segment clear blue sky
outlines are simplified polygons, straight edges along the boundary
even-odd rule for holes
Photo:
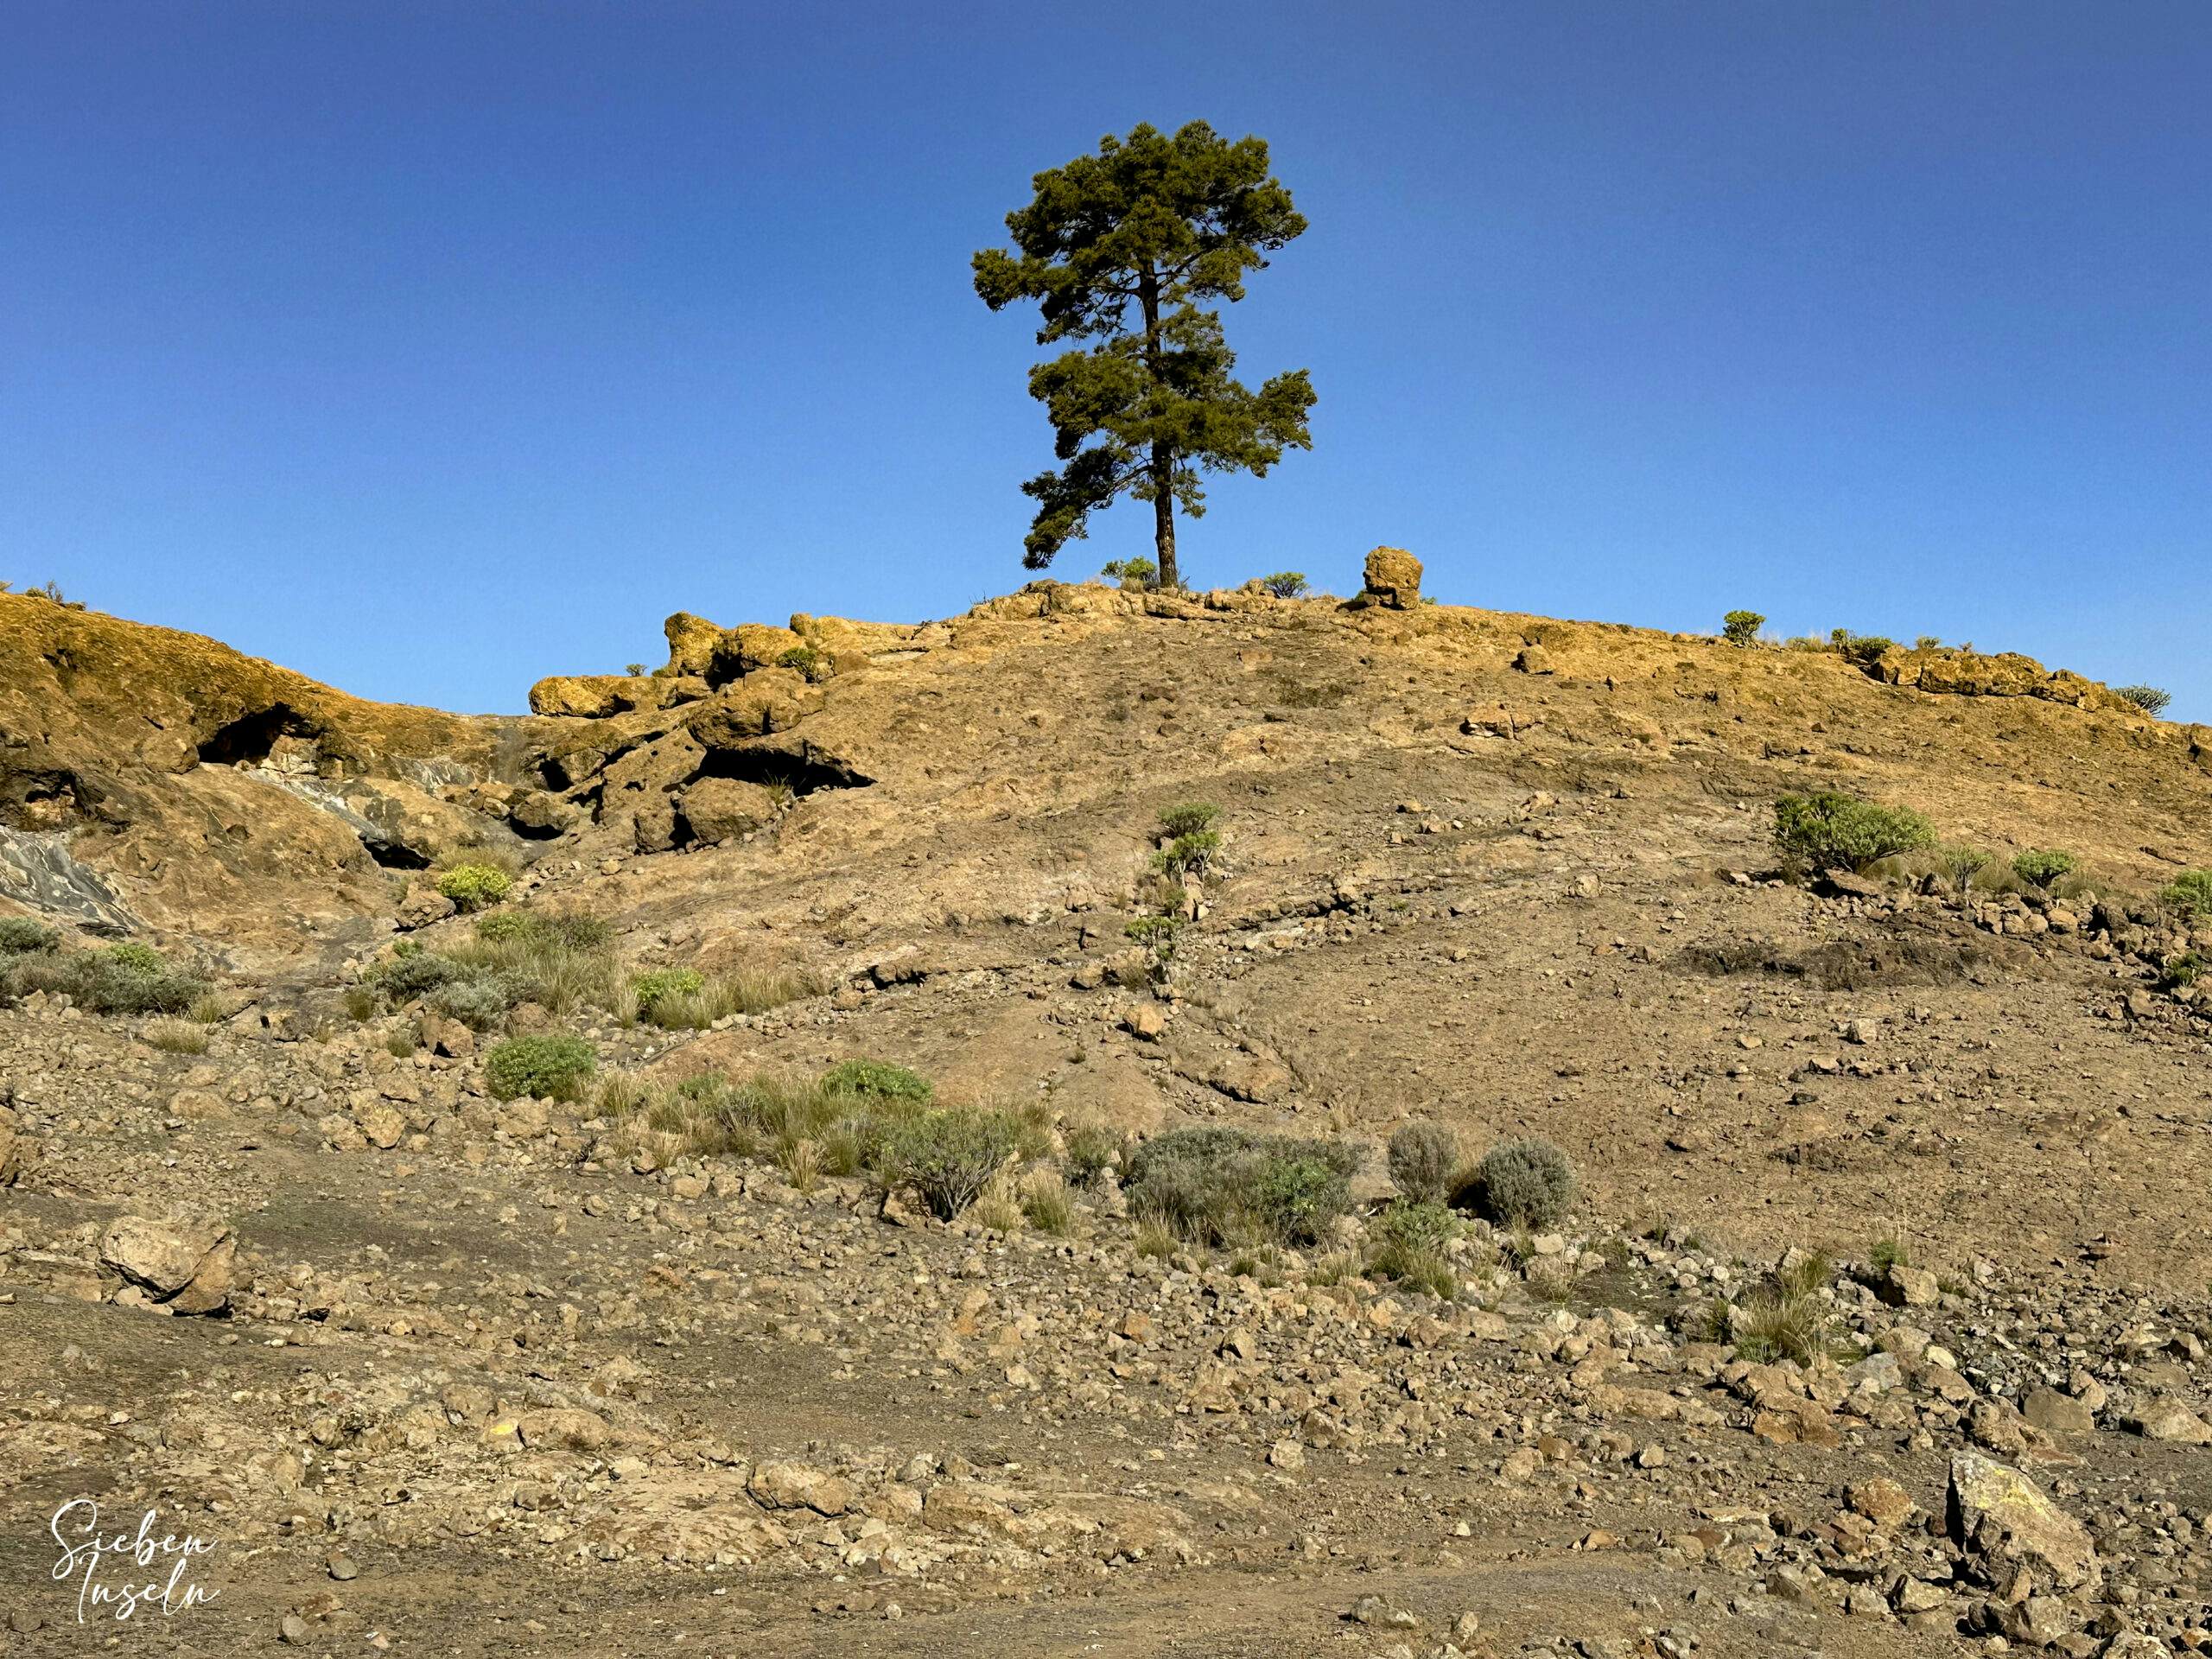
[[[479,709],[518,709],[534,677],[659,660],[665,613],[776,620],[798,609],[897,620],[942,616],[1020,583],[1021,480],[1050,461],[1048,428],[1023,389],[1034,322],[975,299],[967,262],[1026,197],[1028,176],[1142,120],[1262,134],[1311,225],[1227,316],[1247,378],[1310,367],[1315,444],[1263,480],[1220,480],[1181,544],[1195,586],[1292,567],[1343,593],[1376,543],[1411,547],[1446,601],[1693,629],[1746,605],[1783,630],[1932,633],[2175,691],[2177,715],[2212,712],[2212,9],[2202,3],[1567,3],[827,4],[0,0],[0,578],[59,582],[100,609],[207,632],[365,695]],[[1071,580],[1149,546],[1148,510],[1123,503],[1055,569]]]

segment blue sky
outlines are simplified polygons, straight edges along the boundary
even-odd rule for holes
[[[0,579],[58,582],[102,610],[206,632],[362,694],[474,709],[518,709],[533,677],[660,660],[659,620],[682,607],[732,622],[811,611],[902,620],[946,615],[1021,582],[1022,480],[1051,460],[1047,425],[1023,389],[1034,323],[976,300],[967,264],[1042,169],[1141,121],[1262,134],[1311,224],[1227,316],[1247,380],[1309,367],[1315,442],[1264,480],[1218,480],[1180,547],[1195,586],[1291,567],[1342,593],[1374,543],[1411,547],[1446,601],[1693,629],[1745,605],[1783,630],[1932,633],[2175,691],[2175,715],[2212,718],[2212,10],[2200,4],[710,4],[4,0],[0,5]],[[1120,505],[1054,569],[1071,580],[1149,547],[1148,510]]]

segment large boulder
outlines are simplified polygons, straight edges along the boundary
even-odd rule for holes
[[[774,816],[779,800],[777,792],[764,785],[727,778],[704,778],[687,787],[681,799],[682,814],[695,839],[709,843],[734,840],[766,823]]]
[[[163,1219],[127,1214],[117,1219],[103,1239],[100,1261],[156,1301],[181,1314],[216,1313],[227,1305],[236,1247],[234,1232],[219,1222],[181,1217]]]
[[[694,738],[709,749],[730,749],[747,740],[786,730],[822,705],[823,693],[794,670],[772,668],[756,671],[722,688],[696,707],[686,723]]]
[[[724,631],[717,625],[695,613],[679,612],[666,619],[664,626],[671,653],[665,672],[677,677],[704,676],[710,666]]]
[[[1952,1459],[1948,1500],[1948,1524],[1953,1538],[1976,1560],[1987,1582],[2005,1586],[2017,1572],[2026,1571],[2039,1587],[2064,1592],[2097,1582],[2102,1573],[2090,1533],[2081,1522],[2063,1511],[2021,1471],[1973,1452],[1961,1452]]]
[[[1364,564],[1363,599],[1388,608],[1409,609],[1421,603],[1420,586],[1423,569],[1422,563],[1405,550],[1378,546],[1367,556]]]

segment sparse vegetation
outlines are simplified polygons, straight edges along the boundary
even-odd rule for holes
[[[1463,1183],[1461,1149],[1455,1133],[1446,1125],[1424,1121],[1407,1124],[1392,1135],[1388,1146],[1387,1162],[1391,1179],[1407,1198],[1417,1203],[1447,1204]]]
[[[1309,584],[1304,573],[1284,570],[1259,578],[1262,589],[1276,597],[1288,599],[1301,597],[1309,591]]]
[[[1936,841],[1933,827],[1923,816],[1910,809],[1886,807],[1840,792],[1821,792],[1808,796],[1784,796],[1776,802],[1774,840],[1784,857],[1802,867],[1818,870],[1840,868],[1857,872],[1881,859],[1930,847]]]
[[[1141,557],[1110,562],[1103,567],[1101,574],[1115,580],[1122,588],[1144,591],[1151,590],[1159,587],[1159,568],[1152,560]]]
[[[1546,1140],[1531,1138],[1494,1147],[1477,1166],[1474,1184],[1477,1201],[1484,1214],[1493,1222],[1511,1227],[1535,1228],[1552,1225],[1565,1215],[1574,1199],[1576,1183],[1571,1164],[1560,1149]]]
[[[2160,688],[2142,684],[2135,684],[2112,688],[2116,694],[2154,718],[2162,715],[2171,701],[2171,693]]]
[[[0,995],[14,1000],[37,993],[68,997],[72,1005],[94,1014],[125,1015],[149,1014],[179,1015],[189,1013],[211,988],[205,979],[173,967],[150,947],[134,942],[88,950],[63,950],[51,934],[41,944],[40,934],[19,927],[13,935],[23,948],[0,950]]]
[[[1963,899],[1970,893],[1975,879],[1990,863],[1990,855],[1980,849],[1962,844],[1947,844],[1937,850],[1936,861],[1942,873],[1948,878],[1959,897]]]
[[[1212,858],[1217,854],[1222,842],[1218,834],[1211,830],[1198,830],[1179,836],[1154,855],[1154,868],[1160,874],[1179,880],[1187,876],[1203,877]]]
[[[1020,1134],[1015,1121],[1006,1113],[972,1107],[926,1109],[896,1124],[887,1139],[878,1167],[885,1186],[910,1192],[938,1219],[951,1221],[970,1206],[1016,1150]]]
[[[671,998],[697,996],[705,988],[704,977],[697,969],[684,968],[652,970],[633,978],[632,987],[640,1018],[652,1023],[655,1006]]]
[[[1427,1291],[1448,1300],[1458,1294],[1458,1278],[1447,1259],[1446,1248],[1461,1231],[1462,1223],[1445,1204],[1433,1200],[1397,1199],[1385,1208],[1374,1223],[1375,1248],[1368,1269],[1378,1276]]]
[[[436,890],[465,912],[503,901],[512,889],[514,880],[508,872],[493,865],[468,862],[454,864],[438,875]]]
[[[2212,917],[2212,868],[2185,872],[2161,892],[2160,898],[2166,906],[2193,923]]]
[[[1360,1162],[1356,1149],[1342,1142],[1267,1135],[1236,1128],[1210,1127],[1174,1130],[1141,1143],[1129,1156],[1125,1186],[1134,1210],[1163,1223],[1182,1238],[1201,1244],[1233,1244],[1259,1241],[1292,1244],[1318,1243],[1351,1205],[1349,1181]]]
[[[1208,832],[1219,817],[1219,808],[1211,803],[1193,801],[1173,805],[1162,810],[1158,817],[1159,830],[1163,836],[1177,839]]]
[[[835,664],[828,655],[811,645],[801,645],[787,648],[777,658],[777,666],[798,671],[810,683],[818,683],[831,678],[835,673]]]
[[[1846,628],[1836,628],[1829,635],[1830,646],[1848,660],[1862,667],[1870,666],[1886,652],[1894,648],[1897,642],[1885,636],[1856,634]]]
[[[1767,619],[1764,614],[1745,609],[1737,609],[1728,612],[1723,618],[1722,637],[1727,643],[1738,646],[1748,646],[1755,643]]]
[[[2022,880],[2046,891],[2061,878],[2074,872],[2079,863],[2071,853],[2053,849],[2030,849],[2016,855],[2012,862],[2012,871]]]
[[[1833,1274],[1833,1263],[1820,1253],[1793,1251],[1740,1300],[1719,1302],[1713,1309],[1711,1335],[1713,1339],[1732,1344],[1739,1358],[1763,1363],[1788,1360],[1806,1367],[1827,1351],[1832,1338],[1833,1310],[1825,1294]]]
[[[1036,1231],[1056,1236],[1066,1236],[1073,1232],[1074,1203],[1066,1184],[1056,1172],[1042,1171],[1033,1173],[1023,1184],[1020,1202],[1024,1217]]]
[[[60,939],[59,931],[28,918],[0,917],[0,957],[48,951],[56,948]]]
[[[486,1057],[484,1070],[486,1087],[494,1098],[504,1101],[523,1096],[565,1100],[581,1099],[583,1082],[597,1069],[597,1049],[585,1039],[567,1033],[543,1033],[512,1038],[493,1047]]]
[[[1165,984],[1170,973],[1185,921],[1180,916],[1160,914],[1137,917],[1125,925],[1125,934],[1147,951],[1149,982],[1155,985]]]
[[[143,1033],[144,1039],[152,1046],[166,1052],[197,1055],[207,1054],[212,1043],[207,1027],[185,1019],[165,1017],[149,1022]]]
[[[856,1096],[876,1101],[900,1101],[927,1104],[935,1092],[931,1080],[909,1068],[891,1063],[852,1058],[836,1064],[822,1076],[821,1087],[832,1095]]]
[[[1086,1122],[1064,1130],[1062,1163],[1068,1180],[1078,1188],[1095,1185],[1115,1163],[1120,1149],[1120,1138],[1103,1125]]]

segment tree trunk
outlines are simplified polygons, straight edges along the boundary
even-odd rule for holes
[[[1164,443],[1156,440],[1152,446],[1150,471],[1154,494],[1156,558],[1159,586],[1164,589],[1178,589],[1180,585],[1177,566],[1172,486],[1175,457]],[[1146,360],[1156,388],[1160,383],[1161,354],[1158,289],[1154,276],[1148,269],[1140,281],[1140,296],[1146,332]]]
[[[1154,443],[1152,467],[1155,493],[1155,542],[1160,585],[1164,590],[1180,588],[1176,560],[1175,529],[1173,521],[1173,458],[1160,445]]]

